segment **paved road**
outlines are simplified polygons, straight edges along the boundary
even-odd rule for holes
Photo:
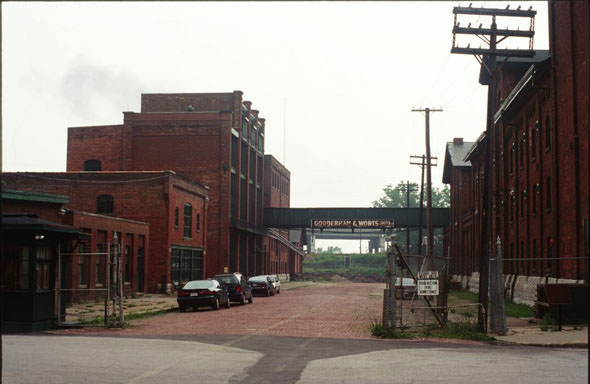
[[[425,342],[318,338],[304,338],[246,335],[234,336],[162,336],[147,338],[61,336],[44,335],[4,336],[4,384],[44,383],[48,384],[87,383],[172,383],[189,382],[222,384],[299,383],[470,383],[586,383],[587,354],[585,350],[524,347],[515,347]]]
[[[231,308],[218,310],[202,309],[190,312],[175,312],[142,320],[134,321],[132,327],[124,329],[94,329],[57,331],[58,334],[135,336],[158,335],[218,335],[222,334],[241,335],[263,335],[371,339],[369,328],[370,322],[381,317],[383,284],[355,283],[326,283],[312,286],[305,286],[298,289],[283,289],[280,294],[270,297],[254,297],[253,304],[239,305],[234,303]]]

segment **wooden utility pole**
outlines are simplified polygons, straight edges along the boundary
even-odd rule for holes
[[[516,9],[511,11],[508,6],[504,9],[457,7],[453,7],[454,20],[453,37],[451,53],[466,54],[472,54],[486,70],[489,76],[487,121],[485,134],[487,159],[484,169],[484,186],[482,196],[483,209],[481,222],[480,251],[480,258],[479,301],[484,308],[485,312],[480,308],[478,319],[480,326],[480,330],[485,331],[485,324],[484,313],[488,313],[488,261],[491,255],[494,225],[492,207],[492,198],[494,191],[492,176],[493,166],[495,157],[494,148],[495,136],[494,138],[493,116],[497,109],[496,100],[496,74],[498,57],[503,57],[505,62],[511,57],[532,57],[536,54],[533,48],[534,26],[534,18],[536,14],[532,7],[527,10]],[[496,22],[496,17],[523,17],[530,18],[530,26],[528,30],[498,29]],[[483,23],[476,27],[471,27],[471,23],[462,27],[457,19],[457,15],[491,16],[491,23],[490,27],[482,27]],[[529,50],[509,49],[501,49],[496,45],[509,37],[520,37],[529,39]],[[465,47],[457,47],[456,42],[456,34],[475,36],[487,44],[488,48],[471,48],[469,44]]]
[[[433,108],[415,109],[413,107],[412,112],[425,112],[425,130],[426,152],[426,173],[427,183],[426,181],[427,189],[427,209],[426,213],[427,229],[427,246],[426,259],[424,265],[426,270],[432,270],[433,250],[433,239],[432,216],[432,194],[431,171],[431,161],[430,138],[430,112],[443,112],[442,108],[438,109]]]
[[[410,164],[415,165],[419,165],[421,168],[420,201],[419,206],[420,209],[419,220],[418,247],[418,255],[422,255],[422,241],[423,219],[423,206],[424,184],[424,171],[426,164],[426,159],[425,155],[418,156],[416,155],[410,155]],[[437,157],[431,157],[431,166],[437,166]]]

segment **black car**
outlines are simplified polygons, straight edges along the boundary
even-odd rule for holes
[[[270,278],[270,276],[266,275],[261,275],[259,276],[255,276],[249,279],[248,278],[248,283],[252,289],[253,294],[262,294],[265,296],[271,296],[275,294],[276,290]]]
[[[236,272],[237,273],[225,274],[220,274],[213,277],[213,279],[219,282],[223,288],[227,289],[229,296],[230,300],[234,302],[238,302],[241,304],[245,304],[246,299],[249,303],[253,303],[252,295],[252,291],[245,278],[241,274]]]
[[[187,282],[178,292],[177,300],[179,307],[179,311],[184,312],[189,307],[196,309],[200,307],[210,307],[216,310],[222,305],[226,308],[230,308],[230,301],[227,290],[222,287],[218,281],[212,280],[196,280]]]

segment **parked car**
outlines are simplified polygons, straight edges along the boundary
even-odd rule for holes
[[[278,275],[267,275],[269,276],[277,294],[280,294],[280,281]]]
[[[262,294],[265,296],[271,296],[275,294],[276,290],[271,279],[269,275],[262,275],[258,276],[255,276],[247,280],[250,286],[253,294]]]
[[[226,308],[230,308],[230,301],[228,291],[222,287],[218,281],[212,280],[196,280],[188,282],[178,290],[177,297],[177,301],[179,306],[179,310],[183,312],[189,307],[196,309],[200,307],[210,307],[216,310],[222,305]]]
[[[229,294],[230,301],[237,302],[241,304],[245,304],[246,300],[250,303],[254,302],[253,301],[252,291],[245,278],[241,274],[236,272],[237,273],[225,274],[220,274],[213,277],[213,279],[219,282],[223,288],[226,288]]]

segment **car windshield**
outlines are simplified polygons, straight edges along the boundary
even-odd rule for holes
[[[223,284],[236,284],[237,282],[237,278],[234,276],[216,276],[214,279]]]
[[[250,282],[267,282],[267,280],[266,276],[256,276],[249,279]]]
[[[190,281],[186,283],[183,287],[183,289],[198,289],[213,288],[214,285],[212,281],[206,280],[202,280],[198,281]]]

